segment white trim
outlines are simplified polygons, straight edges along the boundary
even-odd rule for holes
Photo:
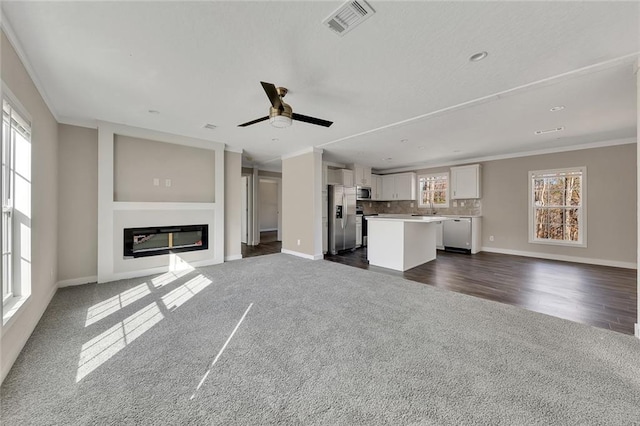
[[[211,150],[224,150],[224,143],[209,140],[201,139],[154,130],[130,126],[122,124],[103,121],[98,121],[98,129],[113,134],[151,140],[158,142],[162,142]]]
[[[417,174],[416,178],[417,194],[417,208],[431,208],[431,206],[429,205],[422,204],[422,189],[420,185],[420,179],[423,178],[437,177],[445,175],[447,184],[446,189],[446,203],[434,203],[433,208],[450,208],[450,195],[451,179],[449,171],[441,172],[425,173]]]
[[[44,88],[44,86],[41,82],[34,68],[28,58],[6,15],[3,12],[0,22],[0,27],[4,32],[17,55],[47,107],[57,122],[59,122],[59,116]]]
[[[170,265],[158,267],[117,273],[113,273],[101,278],[100,284],[102,284],[123,279],[139,278],[157,274],[169,272],[170,270]],[[193,268],[208,266],[221,264],[223,262],[216,259],[207,259],[207,260],[188,262],[190,266],[195,267]]]
[[[100,283],[116,279],[144,276],[149,274],[166,272],[166,267],[162,267],[115,273],[116,261],[114,257],[114,217],[116,211],[128,210],[133,211],[196,210],[213,212],[214,221],[210,226],[210,240],[209,251],[213,257],[206,259],[207,264],[224,263],[224,144],[217,142],[199,139],[113,123],[98,121],[98,221],[100,225],[98,229],[98,282]],[[169,203],[113,202],[114,160],[113,148],[116,134],[211,150],[215,152],[215,195],[217,202],[213,203]],[[189,262],[193,265],[199,265],[199,262]]]
[[[623,268],[630,269],[637,269],[637,263],[603,259],[588,258],[582,257],[534,252],[528,252],[524,251],[491,247],[482,247],[480,251],[502,254],[529,257],[552,260],[588,264]]]
[[[320,260],[324,258],[324,254],[311,255],[304,253],[294,251],[286,249],[281,249],[281,253],[295,256],[311,260]]]
[[[2,98],[6,98],[11,105],[11,106],[21,117],[29,122],[30,132],[32,133],[33,130],[32,127],[33,120],[31,115],[18,98],[11,90],[6,84],[3,80],[1,81],[2,87]]]
[[[241,148],[235,148],[228,145],[225,145],[225,151],[234,153],[243,154],[244,152],[245,151]]]
[[[97,275],[95,276],[90,276],[77,278],[58,281],[57,284],[58,288],[63,288],[65,287],[81,285],[95,283],[97,282]]]
[[[230,261],[239,260],[243,258],[242,254],[237,254],[235,255],[225,256],[224,260],[225,262]]]
[[[113,202],[113,211],[126,210],[215,210],[216,203],[179,202]]]
[[[317,148],[313,146],[295,152],[282,155],[280,159],[283,160],[291,158],[310,153],[317,153],[321,154],[323,153],[323,149]],[[267,163],[273,161],[277,159],[273,159],[263,163]]]
[[[264,229],[260,229],[260,232],[267,232],[276,231],[279,229],[277,228],[266,228]]]
[[[430,168],[465,165],[472,163],[485,162],[549,154],[599,148],[638,143],[636,138],[623,138],[561,147],[537,150],[520,152],[481,157],[437,163],[426,163],[392,169],[379,170],[379,169],[374,170],[375,174],[381,174],[379,175],[411,171],[416,171]]]
[[[636,323],[635,326],[635,337],[640,339],[640,323]]]
[[[528,242],[532,244],[539,244],[560,246],[586,248],[587,246],[587,170],[586,166],[580,166],[576,167],[571,167],[543,170],[528,171]],[[579,217],[579,240],[575,242],[571,241],[544,239],[539,239],[534,236],[534,195],[532,183],[534,176],[541,175],[565,173],[568,172],[581,172],[580,189],[580,206],[577,206]]]
[[[629,54],[580,68],[515,87],[454,105],[397,122],[341,138],[318,145],[318,147],[323,147],[357,137],[392,128],[401,126],[415,121],[466,108],[490,101],[500,99],[505,96],[509,95],[513,95],[518,92],[535,87],[542,84],[547,84],[576,76],[584,75],[604,69],[606,69],[636,58],[640,52],[635,52]]]
[[[2,306],[2,328],[6,327],[11,319],[15,317],[25,306],[31,295],[22,296],[14,296],[8,297]]]
[[[76,117],[61,116],[59,120],[57,120],[59,124],[64,124],[93,129],[98,129],[98,121],[94,119],[74,118]]]
[[[16,352],[6,351],[8,352],[3,360],[6,366],[6,370],[0,372],[1,376],[0,379],[0,383],[2,383],[11,369],[25,345],[35,329],[57,291],[57,285],[53,285],[46,299],[42,309],[36,320],[32,324],[31,329],[27,332],[18,333],[19,335],[19,340],[18,344],[14,346]],[[16,321],[17,317],[24,311],[25,306],[27,306],[27,302],[31,303],[31,298],[29,297],[19,310],[1,327],[2,337]],[[25,321],[21,321],[22,326],[25,326]]]

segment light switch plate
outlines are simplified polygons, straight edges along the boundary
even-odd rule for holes
[[[172,184],[171,179],[165,179],[165,187],[171,187]]]
[[[153,186],[159,186],[160,183],[159,178],[153,178]]]

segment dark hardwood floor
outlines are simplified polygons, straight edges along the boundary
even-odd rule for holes
[[[404,272],[400,272],[368,265],[365,247],[352,252],[325,256],[325,260],[397,276],[436,287],[525,308],[534,311],[627,334],[634,334],[634,325],[637,320],[637,288],[636,270],[539,259],[525,257],[482,252],[474,255],[470,255],[438,251],[437,259]]]
[[[280,253],[282,244],[281,241],[277,241],[277,231],[266,231],[260,233],[260,244],[256,246],[249,246],[243,243],[241,245],[241,249],[243,258],[265,255],[267,254]]]

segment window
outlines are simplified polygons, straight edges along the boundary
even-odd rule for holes
[[[13,103],[3,98],[2,141],[2,260],[2,298],[4,309],[3,316],[5,320],[18,308],[20,301],[24,301],[30,294],[31,276],[31,130],[29,121],[25,119],[23,114],[17,112]]]
[[[529,172],[529,195],[529,225],[530,231],[529,242],[586,247],[586,167],[581,167],[556,170],[534,171]]]
[[[449,174],[445,172],[446,173],[418,175],[418,180],[419,194],[418,207],[424,208],[439,207],[449,207],[448,184]]]

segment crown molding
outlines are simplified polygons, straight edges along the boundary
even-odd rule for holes
[[[12,46],[30,78],[47,107],[57,122],[60,122],[60,117],[37,74],[23,48],[5,13],[1,10],[2,18],[0,21],[0,27],[6,36],[9,42]]]
[[[508,159],[532,156],[541,155],[590,149],[637,143],[636,138],[624,138],[619,139],[574,145],[563,147],[552,148],[514,153],[481,157],[469,158],[460,160],[438,163],[432,163],[421,165],[416,165],[398,168],[381,170],[377,169],[375,171],[376,174],[387,174],[412,171],[439,167],[463,165],[473,163],[484,162]]]

